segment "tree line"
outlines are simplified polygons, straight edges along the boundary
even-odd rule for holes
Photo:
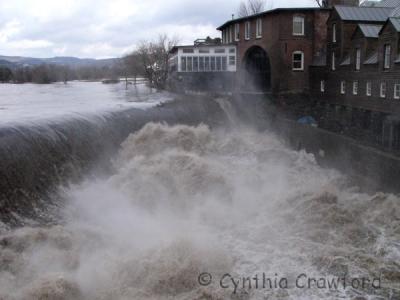
[[[122,72],[119,66],[105,66],[101,67],[95,66],[87,66],[75,67],[47,64],[41,64],[43,65],[31,66],[22,66],[11,68],[4,66],[0,66],[0,82],[5,83],[5,82],[18,83],[30,83],[47,84],[57,82],[67,82],[73,80],[97,80],[105,78],[114,78],[119,76]]]
[[[164,34],[159,36],[155,41],[141,41],[135,50],[119,59],[113,66],[95,67],[97,66],[84,66],[72,68],[67,66],[45,64],[34,66],[17,67],[12,69],[5,66],[0,66],[0,82],[26,83],[30,82],[34,83],[45,84],[56,82],[65,82],[73,80],[97,80],[106,78],[113,79],[122,77],[129,78],[145,77],[151,86],[161,89],[166,88],[168,73],[168,66],[169,52],[177,43],[177,39],[171,38]]]

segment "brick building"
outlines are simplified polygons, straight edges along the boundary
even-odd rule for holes
[[[325,64],[310,66],[311,97],[317,102],[316,116],[320,119],[321,126],[336,131],[347,134],[355,138],[396,151],[400,150],[400,51],[399,47],[400,17],[400,0],[385,0],[372,7],[357,7],[335,6],[332,11],[327,22],[327,58]]]
[[[237,82],[236,87],[242,91],[262,90],[269,91],[274,94],[307,92],[309,88],[309,66],[315,61],[319,61],[324,57],[326,50],[326,22],[330,13],[329,6],[334,3],[330,0],[327,8],[278,8],[247,17],[231,20],[227,22],[218,28],[222,33],[222,43],[227,44],[235,44],[237,48],[238,68],[236,78]]]
[[[176,63],[177,69],[173,77],[185,82],[186,86],[198,88],[197,82],[206,83],[203,89],[214,90],[217,85],[219,90],[247,93],[259,92],[268,93],[281,97],[292,95],[297,99],[299,94],[306,95],[309,101],[299,109],[294,101],[294,110],[300,114],[312,114],[322,127],[338,132],[393,150],[400,150],[400,0],[366,1],[361,7],[358,0],[325,0],[322,8],[279,8],[242,18],[229,20],[218,28],[222,34],[221,47],[226,47],[227,54],[225,60],[234,66],[234,70],[222,69],[217,73],[199,68],[195,60],[185,60],[191,63],[191,68],[196,67],[197,73],[181,68],[184,58],[180,58]],[[199,56],[200,48],[206,45],[193,45],[188,48],[194,48],[194,55]],[[174,49],[175,61],[177,55],[184,52],[183,47]],[[209,52],[216,52],[211,47]]]

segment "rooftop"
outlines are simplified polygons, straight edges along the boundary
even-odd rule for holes
[[[395,17],[392,17],[388,20],[392,23],[394,27],[397,31],[398,32],[400,32],[400,19],[399,17],[393,18]]]
[[[364,61],[364,63],[365,65],[376,64],[378,63],[378,52],[376,52],[374,53]]]
[[[362,24],[358,24],[358,26],[365,37],[370,38],[377,38],[379,37],[379,33],[383,26],[381,25],[376,25]]]
[[[393,11],[393,8],[381,7],[362,7],[340,6],[335,6],[335,9],[339,15],[342,20],[349,21],[355,21],[376,22],[385,22]]]
[[[327,8],[313,7],[301,7],[299,8],[276,8],[259,13],[244,17],[233,19],[226,22],[222,25],[217,28],[217,30],[221,30],[226,27],[237,22],[243,21],[244,20],[256,18],[262,16],[269,14],[283,12],[287,12],[285,11],[292,12],[310,11],[319,10],[331,10]]]
[[[383,0],[378,2],[374,5],[377,7],[387,7],[394,8],[400,6],[400,0]]]

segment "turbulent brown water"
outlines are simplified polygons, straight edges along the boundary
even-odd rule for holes
[[[62,225],[36,228],[27,227],[3,232],[0,238],[0,299],[306,299],[400,299],[400,202],[397,196],[383,193],[368,195],[346,184],[346,176],[336,171],[321,168],[310,153],[292,151],[285,146],[271,132],[257,132],[246,127],[234,130],[211,129],[204,125],[194,127],[181,125],[173,126],[150,123],[124,141],[120,152],[113,162],[116,171],[109,179],[89,180],[64,192],[68,204],[63,212]],[[345,276],[347,280],[336,289],[322,286],[324,282]],[[355,285],[363,278],[368,279],[362,288]],[[210,277],[203,272],[212,275],[211,284],[206,286]],[[255,275],[260,279],[256,287]]]

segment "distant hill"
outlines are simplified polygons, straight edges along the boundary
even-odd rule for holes
[[[92,66],[100,67],[107,66],[112,66],[119,60],[115,58],[107,59],[98,59],[100,60],[92,59],[82,59],[74,57],[64,57],[42,58],[36,58],[16,56],[0,56],[0,65],[6,66],[12,68],[22,66],[33,66],[43,64],[48,64],[61,65],[73,67]]]
[[[16,67],[16,64],[13,63],[6,60],[0,59],[0,67],[6,67],[11,69]]]

